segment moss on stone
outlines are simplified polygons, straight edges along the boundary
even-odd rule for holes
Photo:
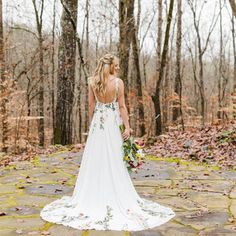
[[[6,170],[11,170],[16,169],[16,164],[11,164],[5,167],[3,168]]]
[[[17,206],[17,204],[16,200],[14,196],[10,196],[7,200],[6,203],[11,207]]]
[[[50,229],[50,226],[51,228],[54,224],[55,223],[47,222],[46,222],[43,227],[38,230],[42,231],[46,231]]]
[[[221,168],[220,166],[214,165],[210,165],[206,163],[203,163],[192,160],[184,160],[180,158],[176,157],[158,157],[154,155],[148,154],[146,154],[145,157],[146,159],[156,161],[165,161],[171,163],[175,163],[187,166],[193,165],[191,166],[201,166],[214,170],[220,170]]]

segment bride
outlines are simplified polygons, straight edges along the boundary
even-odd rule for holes
[[[89,78],[88,92],[89,96],[89,131],[82,158],[81,164],[72,196],[64,196],[44,206],[39,215],[47,221],[72,227],[81,230],[91,229],[100,230],[111,230],[140,231],[158,226],[168,221],[176,215],[172,209],[161,205],[156,202],[140,197],[136,191],[124,162],[123,161],[123,151],[122,147],[123,141],[129,137],[131,133],[124,97],[124,85],[122,80],[116,77],[119,67],[119,62],[118,58],[110,54],[105,54],[99,61],[93,77]],[[125,127],[125,131],[122,135],[118,126],[123,123]]]

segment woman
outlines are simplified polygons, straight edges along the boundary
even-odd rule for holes
[[[118,58],[110,54],[107,54],[101,58],[95,71],[94,76],[89,78],[89,118],[90,124],[88,136],[84,150],[81,165],[72,196],[64,196],[60,199],[54,201],[44,207],[40,214],[43,219],[47,221],[56,223],[82,230],[88,229],[103,230],[116,230],[137,231],[146,229],[161,225],[176,215],[171,208],[165,207],[155,202],[140,197],[136,191],[123,160],[123,151],[122,146],[123,140],[127,139],[130,135],[131,131],[129,124],[127,111],[124,98],[124,88],[123,81],[115,76],[119,69],[119,63]],[[122,137],[119,126],[122,122],[125,126],[125,130]]]

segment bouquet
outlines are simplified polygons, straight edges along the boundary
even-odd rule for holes
[[[143,141],[139,141],[132,136],[131,135],[128,139],[124,140],[123,145],[124,154],[123,161],[124,161],[129,173],[133,172],[137,172],[137,169],[141,167],[142,163],[143,163],[142,160],[144,157],[145,156],[143,152],[144,143]],[[125,128],[124,124],[121,124],[119,127],[122,134],[124,132]]]

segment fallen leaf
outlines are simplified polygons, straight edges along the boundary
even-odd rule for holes
[[[22,234],[23,232],[23,230],[21,229],[17,229],[16,232],[18,234]]]
[[[41,235],[50,235],[50,232],[48,231],[43,231],[42,230]]]
[[[22,223],[26,220],[21,219],[17,219],[18,224],[19,223]]]
[[[24,189],[26,187],[24,186],[18,186],[18,189]]]
[[[30,231],[32,232],[28,232],[28,235],[36,235],[40,233],[36,231]]]
[[[64,190],[61,189],[55,189],[55,192],[60,192]]]
[[[23,209],[19,207],[15,207],[16,212],[17,211],[21,210]]]

